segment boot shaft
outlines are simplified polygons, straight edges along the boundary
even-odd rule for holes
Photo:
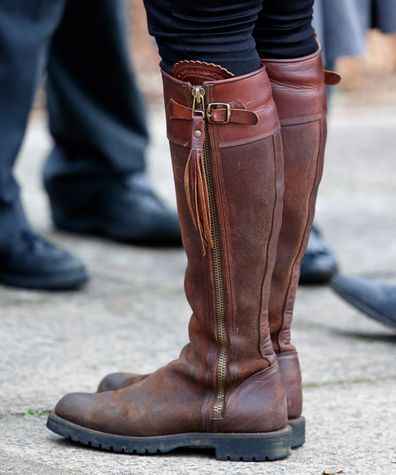
[[[163,73],[165,104],[167,115],[167,130],[170,143],[182,237],[188,260],[185,281],[186,295],[193,311],[189,329],[191,343],[184,351],[185,360],[196,362],[197,377],[216,390],[212,417],[221,419],[228,390],[239,385],[246,378],[275,364],[268,324],[268,306],[271,276],[275,261],[277,242],[281,221],[281,205],[283,193],[283,170],[280,126],[265,68],[247,76],[230,78],[229,73],[216,66],[195,62],[183,62],[176,66],[175,72],[183,81]],[[226,74],[228,79],[219,79]]]
[[[189,329],[190,342],[183,350],[179,358],[138,382],[122,389],[92,395],[81,393],[69,394],[59,402],[49,420],[49,428],[66,437],[78,426],[78,439],[87,444],[107,447],[110,440],[121,451],[126,443],[130,452],[147,450],[147,440],[154,437],[149,449],[154,451],[187,446],[215,447],[217,457],[223,459],[254,460],[277,459],[287,456],[291,445],[291,430],[287,425],[287,401],[271,341],[268,322],[269,292],[281,220],[281,206],[283,195],[283,170],[280,126],[265,69],[240,78],[219,79],[217,75],[230,74],[215,66],[198,63],[183,63],[174,70],[183,81],[163,73],[168,135],[170,143],[182,237],[188,260],[185,282],[186,293],[193,311]]]
[[[339,80],[338,74],[324,71],[320,50],[307,57],[289,60],[263,60],[270,78],[274,98],[282,127],[282,138],[284,154],[284,166],[285,188],[282,223],[278,246],[277,257],[272,282],[269,317],[273,345],[276,352],[295,351],[290,339],[290,329],[300,271],[300,266],[307,244],[314,215],[317,193],[323,170],[324,150],[327,132],[326,115],[327,111],[326,98],[326,82],[336,84]]]

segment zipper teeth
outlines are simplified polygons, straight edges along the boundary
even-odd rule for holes
[[[216,379],[216,398],[212,412],[212,420],[222,419],[225,397],[225,386],[227,375],[228,345],[225,317],[224,290],[219,235],[217,211],[214,192],[210,156],[206,139],[204,143],[204,147],[203,151],[205,172],[208,185],[208,194],[211,219],[211,230],[213,245],[212,254],[215,294],[215,307],[217,336],[220,347],[220,350],[217,364]],[[206,137],[208,137],[207,124],[206,127]]]

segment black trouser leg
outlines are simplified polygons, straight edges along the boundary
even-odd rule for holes
[[[46,52],[49,40],[58,22],[63,10],[64,0],[1,0],[0,5],[0,155],[0,243],[5,241],[28,226],[20,201],[19,188],[13,173],[13,167],[23,139],[29,113],[36,90],[43,73]]]
[[[253,33],[256,43],[258,52],[261,58],[272,58],[287,59],[303,57],[314,53],[318,48],[314,35],[314,31],[312,25],[312,21],[314,0],[263,0],[263,7],[257,20]]]
[[[150,33],[155,37],[159,48],[159,52],[162,59],[161,66],[164,70],[170,73],[174,64],[181,60],[199,60],[218,64],[224,67],[236,75],[240,75],[258,70],[260,66],[260,60],[256,50],[252,33],[256,19],[261,9],[262,0],[239,0],[230,2],[229,0],[203,0],[196,2],[191,2],[183,0],[144,0]]]
[[[148,141],[144,107],[131,70],[126,33],[127,3],[123,0],[69,0],[62,21],[53,38],[49,55],[48,76],[48,101],[50,128],[55,144],[45,167],[45,181],[47,186],[61,192],[64,200],[68,195],[74,195],[77,187],[95,186],[98,182],[144,170],[145,164],[144,156]]]
[[[145,0],[150,33],[156,38],[162,60],[161,65],[167,72],[171,72],[174,64],[181,60],[199,60],[219,64],[236,75],[240,75],[251,72],[259,68],[259,57],[293,58],[308,55],[318,50],[311,25],[314,0],[242,0],[231,2],[227,0],[205,0],[198,2],[186,2],[182,0]]]

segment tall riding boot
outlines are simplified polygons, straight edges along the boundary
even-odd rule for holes
[[[272,85],[274,99],[282,125],[282,137],[284,144],[285,194],[283,209],[283,218],[274,276],[272,281],[269,314],[272,342],[278,357],[279,364],[288,399],[289,423],[293,430],[292,447],[301,446],[305,440],[305,419],[301,417],[302,405],[301,375],[297,353],[290,341],[290,329],[295,298],[299,277],[300,263],[306,247],[314,212],[317,191],[322,172],[325,141],[326,141],[326,100],[325,83],[336,84],[340,79],[337,74],[324,71],[319,51],[311,56],[292,60],[263,60]],[[106,376],[100,383],[98,391],[102,391],[124,387],[138,382],[148,376],[132,373],[117,372]]]
[[[283,170],[280,126],[265,68],[241,77],[230,78],[231,74],[219,66],[187,61],[175,65],[174,77],[163,73],[167,120],[182,237],[188,260],[185,281],[186,294],[193,311],[189,327],[190,342],[182,351],[179,358],[138,383],[119,390],[93,394],[76,393],[65,396],[58,404],[48,421],[48,427],[64,437],[103,449],[133,453],[167,452],[178,447],[213,447],[218,459],[259,460],[284,458],[289,452],[291,431],[287,424],[287,402],[271,340],[268,318],[269,294],[281,221],[283,190]]]
[[[291,344],[290,331],[297,288],[299,280],[300,266],[307,244],[314,214],[317,193],[322,174],[326,134],[326,90],[325,83],[337,84],[341,78],[335,73],[325,72],[322,63],[321,52],[318,51],[312,55],[294,60],[263,60],[271,82],[274,100],[280,117],[284,157],[285,189],[281,230],[278,245],[277,257],[271,285],[269,316],[272,343],[277,356],[287,395],[289,423],[293,430],[292,448],[303,444],[305,439],[305,420],[301,417],[302,407],[301,375],[298,357],[295,347]]]

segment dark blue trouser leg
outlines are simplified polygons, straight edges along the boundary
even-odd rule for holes
[[[35,93],[43,72],[47,47],[50,37],[58,22],[64,6],[64,0],[0,0],[0,162],[0,244],[28,226],[20,201],[19,188],[13,173],[14,164],[24,136],[29,113]]]
[[[77,189],[83,193],[89,193],[89,188],[101,182],[145,170],[145,152],[148,142],[144,105],[134,80],[130,64],[126,31],[127,3],[123,0],[69,0],[61,23],[53,38],[49,54],[48,73],[48,105],[51,131],[55,144],[45,167],[44,178],[50,195],[56,193],[61,201],[75,194]]]

